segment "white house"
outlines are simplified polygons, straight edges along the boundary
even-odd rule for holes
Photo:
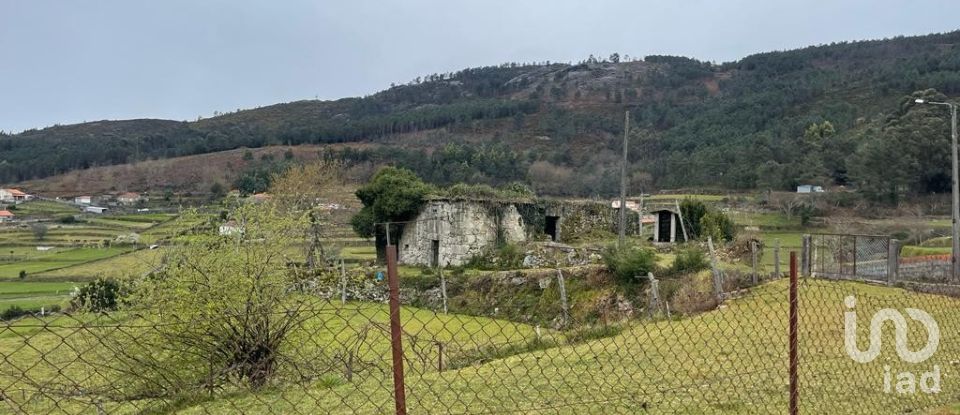
[[[797,188],[797,193],[819,193],[824,192],[823,186],[811,185],[798,185]]]
[[[242,232],[242,228],[236,222],[231,220],[219,226],[219,234],[223,236],[227,236],[239,234]]]
[[[0,222],[8,222],[13,220],[14,218],[14,214],[7,210],[0,210]]]
[[[88,205],[92,204],[92,197],[90,196],[78,196],[74,198],[74,203],[80,205]]]
[[[141,197],[139,193],[131,192],[126,192],[118,195],[117,200],[120,204],[129,205],[134,204],[140,201]]]
[[[105,213],[109,209],[105,207],[90,206],[86,206],[85,208],[84,206],[84,212],[90,213],[101,214]]]
[[[7,188],[5,189],[0,189],[0,201],[7,203],[18,203],[29,200],[32,197],[18,189]]]

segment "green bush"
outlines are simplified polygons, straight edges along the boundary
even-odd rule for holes
[[[697,272],[709,268],[709,263],[703,251],[694,247],[690,247],[681,250],[678,252],[670,269],[670,273],[676,275]]]
[[[709,237],[712,237],[714,241],[731,241],[735,238],[737,229],[734,223],[727,215],[720,211],[708,206],[701,201],[692,199],[685,199],[680,205],[682,216],[692,239],[705,240]]]
[[[58,222],[64,224],[73,224],[78,222],[77,218],[73,215],[67,215],[57,219]]]
[[[726,215],[720,211],[710,210],[700,219],[700,223],[702,230],[701,239],[705,239],[707,236],[711,237],[716,241],[731,241],[735,239],[736,235],[736,227],[733,221]]]
[[[80,288],[78,294],[72,301],[73,308],[91,311],[104,311],[116,309],[124,294],[124,289],[118,281],[111,279],[98,279]]]
[[[30,314],[30,311],[22,309],[21,307],[14,305],[4,310],[0,315],[0,320],[6,321],[7,320],[11,320],[15,318]]]
[[[464,266],[470,268],[482,270],[507,270],[520,268],[525,255],[524,251],[514,244],[504,244],[495,249],[488,250],[481,254],[471,257]]]
[[[497,250],[498,263],[501,269],[516,269],[521,267],[526,253],[518,246],[514,244],[502,244]]]
[[[604,263],[608,269],[616,278],[619,282],[626,283],[635,283],[644,280],[647,274],[655,269],[656,265],[656,254],[652,250],[644,249],[629,245],[621,249],[613,245],[604,250],[603,259]]]

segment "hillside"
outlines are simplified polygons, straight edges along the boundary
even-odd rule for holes
[[[911,94],[937,99],[960,95],[960,31],[943,34],[824,45],[789,51],[762,53],[720,65],[680,57],[648,56],[641,61],[621,62],[618,56],[569,64],[508,64],[426,76],[367,97],[279,104],[188,122],[153,120],[105,121],[33,130],[0,138],[0,182],[19,182],[95,167],[253,147],[361,142],[383,144],[374,148],[339,150],[338,155],[352,164],[400,163],[436,183],[467,181],[495,184],[525,180],[544,193],[567,195],[606,195],[616,192],[618,147],[623,125],[623,110],[632,111],[631,174],[633,191],[692,186],[788,189],[800,182],[859,187],[875,197],[895,199],[905,193],[938,193],[949,187],[942,149],[948,137],[945,113],[938,108],[907,106]],[[897,178],[884,177],[892,163],[899,166]]]
[[[157,160],[150,160],[128,164],[90,168],[21,183],[24,189],[49,197],[68,197],[83,194],[97,195],[114,192],[133,191],[162,192],[166,191],[198,193],[207,193],[215,182],[230,187],[242,174],[266,159],[277,160],[290,156],[298,160],[316,159],[324,147],[309,145],[297,146],[274,146],[251,149],[240,149]]]

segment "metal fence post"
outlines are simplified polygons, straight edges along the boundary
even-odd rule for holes
[[[790,259],[789,313],[789,413],[792,415],[798,415],[798,402],[799,400],[798,387],[798,280],[796,252],[791,252]]]
[[[395,408],[398,415],[406,415],[405,393],[403,359],[402,340],[402,329],[400,319],[399,290],[399,281],[397,269],[397,253],[396,246],[388,244],[386,248],[389,294],[390,327],[394,385]]]
[[[898,277],[899,257],[899,240],[895,239],[890,239],[888,243],[887,272],[887,284],[891,285],[895,283]]]
[[[752,262],[752,284],[757,286],[759,278],[759,273],[757,257],[757,245],[756,241],[751,241],[750,246],[751,246]]]

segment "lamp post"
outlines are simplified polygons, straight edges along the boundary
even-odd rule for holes
[[[916,99],[915,103],[920,104],[939,105],[948,107],[951,113],[951,138],[952,174],[952,237],[951,274],[955,280],[960,274],[960,270],[958,270],[958,256],[960,256],[960,223],[958,223],[958,212],[960,212],[960,184],[958,184],[958,153],[957,120],[957,108],[956,104],[947,102],[939,102],[927,101],[923,99]]]

